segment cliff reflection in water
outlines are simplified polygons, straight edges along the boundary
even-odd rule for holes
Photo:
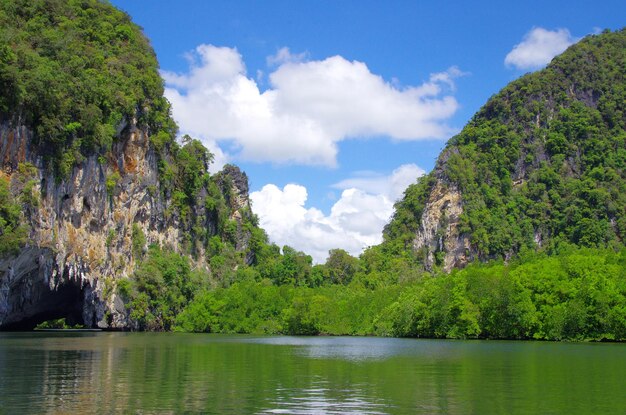
[[[561,343],[450,341],[367,338],[307,337],[263,337],[158,333],[0,333],[0,413],[143,413],[243,413],[367,413],[371,414],[525,412],[588,413],[592,412],[625,413],[626,407],[622,377],[626,370],[625,345]]]

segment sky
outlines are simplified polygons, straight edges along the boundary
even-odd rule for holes
[[[585,36],[605,29],[618,30],[626,25],[626,1],[482,1],[466,2],[341,0],[299,1],[111,0],[114,5],[128,13],[149,38],[157,56],[175,120],[179,123],[180,132],[201,140],[215,154],[214,172],[226,163],[238,164],[248,175],[253,209],[273,243],[288,245],[313,256],[314,262],[324,262],[330,249],[341,248],[355,255],[382,241],[382,232],[405,188],[433,168],[440,151],[486,101],[508,83],[526,73],[543,68],[555,56]]]

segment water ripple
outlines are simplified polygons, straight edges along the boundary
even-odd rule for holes
[[[382,400],[377,400],[366,397],[366,393],[360,387],[333,389],[323,386],[329,383],[318,379],[310,388],[280,388],[276,390],[277,397],[269,403],[271,407],[258,412],[258,414],[356,414],[378,415],[389,414],[385,410],[390,406]]]

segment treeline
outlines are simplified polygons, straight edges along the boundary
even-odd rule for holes
[[[264,277],[256,267],[238,268],[232,285],[219,287],[199,271],[192,271],[183,257],[153,248],[133,279],[118,282],[118,290],[126,298],[139,329],[199,332],[310,335],[368,335],[410,337],[573,340],[626,340],[626,250],[579,248],[565,245],[553,256],[532,253],[508,264],[497,262],[478,264],[447,274],[422,274],[400,281],[372,285],[368,274],[360,269],[359,259],[354,258],[357,268],[351,280],[334,280],[328,263],[311,267],[310,275],[326,275],[321,280],[311,279],[309,283],[293,278],[283,282]],[[294,260],[287,255],[282,259],[288,263]]]

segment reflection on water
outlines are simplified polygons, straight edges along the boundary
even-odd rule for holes
[[[271,402],[272,408],[259,411],[259,414],[388,414],[385,409],[390,406],[381,399],[373,399],[367,396],[366,392],[355,385],[348,389],[335,390],[329,382],[319,379],[314,379],[310,388],[299,389],[289,388],[278,388],[276,399]]]
[[[221,413],[252,414],[287,413],[291,414],[536,413],[626,413],[624,378],[626,371],[626,344],[535,343],[531,342],[478,342],[367,338],[315,337],[272,337],[131,333],[0,333],[0,414],[128,413],[133,414]]]
[[[457,347],[464,342],[423,339],[419,340],[415,339],[383,338],[377,337],[334,337],[280,336],[275,337],[251,337],[242,341],[261,344],[269,344],[277,346],[288,346],[295,353],[303,357],[317,359],[331,359],[346,360],[355,362],[364,361],[372,361],[414,356],[423,359],[443,359],[449,361],[462,356],[463,348]],[[488,344],[483,342],[480,347],[487,350]],[[465,342],[467,348],[470,343]]]
[[[323,359],[337,359],[354,361],[386,359],[397,356],[410,354],[415,348],[415,340],[404,339],[349,337],[303,337],[286,336],[282,337],[250,338],[248,342],[263,344],[270,344],[280,346],[290,346],[295,352],[304,357]]]

